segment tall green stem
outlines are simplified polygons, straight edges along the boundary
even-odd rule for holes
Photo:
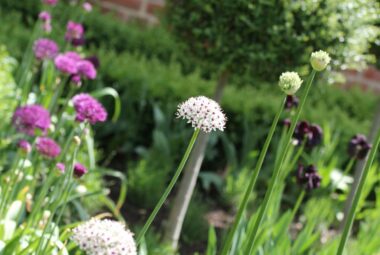
[[[349,236],[350,231],[352,227],[356,212],[357,207],[360,199],[361,194],[363,190],[365,182],[376,155],[380,141],[380,128],[377,132],[377,135],[375,140],[374,147],[372,148],[364,169],[359,179],[359,185],[357,186],[351,208],[350,208],[345,226],[343,232],[338,249],[336,254],[338,255],[342,255]]]
[[[280,175],[281,170],[283,167],[283,163],[285,159],[288,149],[291,143],[292,136],[293,134],[301,113],[304,106],[311,87],[313,81],[315,76],[316,72],[317,71],[313,70],[309,78],[304,92],[300,101],[300,104],[295,115],[292,117],[290,129],[289,130],[285,142],[285,146],[283,150],[281,150],[281,154],[279,158],[279,162],[278,166],[274,170],[274,172],[268,189],[266,193],[252,231],[247,239],[249,243],[248,248],[248,254],[253,254],[253,249],[258,231],[269,204],[270,199],[275,188]]]
[[[141,231],[137,237],[137,244],[139,244],[150,226],[155,218],[158,212],[167,198],[177,181],[188,159],[198,135],[199,135],[200,129],[196,129],[194,132],[189,144],[183,157],[173,177],[161,198],[146,222]]]
[[[271,141],[277,125],[279,119],[282,113],[284,106],[286,98],[284,98],[276,115],[273,121],[269,132],[265,142],[263,148],[260,153],[258,161],[254,170],[251,176],[250,181],[245,191],[243,199],[240,204],[237,215],[236,215],[234,223],[230,231],[224,244],[223,249],[221,255],[227,255],[232,243],[233,238],[236,231],[242,218],[247,205],[251,194],[255,185],[257,178],[261,169],[266,155]]]

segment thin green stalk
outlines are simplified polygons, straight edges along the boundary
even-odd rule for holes
[[[146,232],[152,223],[156,216],[158,212],[169,195],[171,191],[176,183],[188,159],[200,131],[200,129],[196,129],[193,134],[189,144],[183,157],[172,179],[169,184],[164,193],[161,197],[159,201],[151,214],[136,239],[138,245],[140,243]]]
[[[49,106],[48,108],[50,113],[53,114],[58,104],[58,101],[62,94],[64,89],[69,82],[70,78],[71,77],[67,77],[61,81],[59,85],[58,83],[58,88],[56,89],[52,99],[49,102]]]
[[[356,211],[364,185],[370,169],[376,156],[380,141],[380,129],[379,129],[374,143],[374,147],[371,150],[370,154],[366,163],[363,171],[362,174],[359,179],[359,184],[356,189],[351,208],[350,208],[347,219],[340,242],[336,255],[342,255],[350,233],[355,217]]]
[[[305,190],[302,190],[301,194],[298,197],[295,205],[292,211],[291,215],[291,219],[293,220],[296,214],[299,209],[300,206],[302,202],[304,197],[305,197]]]
[[[278,121],[282,113],[284,107],[286,96],[281,102],[280,108],[277,113],[273,121],[269,132],[265,142],[263,148],[260,153],[258,161],[254,170],[250,178],[250,181],[245,191],[243,199],[240,204],[237,215],[236,215],[233,226],[230,230],[226,240],[223,247],[221,255],[227,255],[231,247],[232,241],[235,233],[243,216],[245,210],[254,187],[258,176],[263,164],[266,155],[271,141],[274,133],[277,126]]]
[[[304,106],[311,87],[313,81],[315,76],[316,72],[317,71],[313,70],[309,78],[304,92],[301,98],[299,106],[296,113],[292,118],[290,127],[285,140],[285,146],[283,150],[281,150],[281,154],[279,158],[279,165],[275,169],[267,191],[265,195],[264,199],[260,208],[259,214],[256,220],[252,231],[247,240],[249,240],[248,251],[249,252],[245,254],[253,254],[253,249],[258,231],[269,204],[270,199],[272,195],[273,191],[277,184],[284,161],[289,147],[291,143],[292,136]]]

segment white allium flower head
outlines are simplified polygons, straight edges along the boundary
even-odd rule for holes
[[[193,128],[199,129],[207,133],[218,129],[222,131],[224,130],[226,122],[226,117],[221,108],[219,104],[215,101],[204,96],[200,96],[196,97],[192,97],[187,100],[179,105],[177,112],[177,117],[185,119],[191,124]]]
[[[286,72],[282,73],[279,79],[279,83],[278,84],[279,86],[286,94],[291,95],[295,94],[301,86],[302,82],[303,82],[299,76],[297,72]]]
[[[126,229],[123,223],[110,220],[100,220],[94,218],[73,229],[72,240],[84,251],[89,255],[136,255],[137,251],[135,242],[133,238],[133,233]]]
[[[318,50],[320,51],[313,52],[311,55],[310,62],[314,70],[318,71],[322,71],[326,68],[329,63],[331,59],[328,53],[324,52],[326,51]]]

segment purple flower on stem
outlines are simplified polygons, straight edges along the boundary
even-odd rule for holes
[[[32,148],[31,144],[27,141],[23,139],[19,141],[17,145],[19,146],[17,147],[25,153],[27,153],[31,152]]]
[[[65,171],[65,167],[64,163],[60,162],[59,161],[56,165],[56,168],[62,173],[66,172]]]
[[[51,17],[50,13],[46,11],[43,11],[39,13],[39,16],[38,16],[41,21],[45,22],[49,22],[51,21]]]
[[[350,157],[355,158],[360,160],[365,158],[372,147],[372,145],[368,142],[366,137],[365,136],[361,134],[356,134],[350,141],[348,147],[348,153]]]
[[[97,72],[94,66],[90,61],[86,60],[82,60],[77,63],[78,73],[80,75],[85,78],[90,79],[92,80],[96,78]]]
[[[58,2],[58,0],[42,0],[43,3],[47,5],[52,5],[53,6],[57,4]]]
[[[305,167],[301,164],[299,164],[297,171],[297,182],[308,190],[316,189],[316,188],[320,187],[321,180],[322,180],[320,176],[318,175],[316,167],[314,165],[310,165],[306,167]]]
[[[79,39],[83,37],[84,31],[82,24],[73,22],[74,21],[69,21],[67,25],[65,37],[65,41],[66,40],[70,42],[74,39]]]
[[[76,117],[76,121],[81,122],[87,121],[92,124],[94,124],[98,122],[103,122],[105,121],[107,117],[107,113],[103,106],[95,99],[91,96],[88,94],[82,93],[73,97],[73,103],[77,114]]]
[[[62,73],[71,75],[76,74],[78,70],[77,67],[77,61],[70,55],[72,54],[60,54],[55,58],[54,62],[57,69],[62,72]]]
[[[87,12],[91,12],[92,11],[92,7],[91,3],[87,2],[84,2],[82,6],[85,11]]]
[[[302,144],[302,143],[306,138],[306,147],[311,148],[320,144],[322,140],[323,134],[321,127],[315,124],[311,124],[305,121],[301,121],[301,122],[297,124],[296,129],[295,127],[294,137],[298,142],[298,144]]]
[[[13,115],[12,122],[17,131],[32,136],[35,134],[35,129],[40,129],[45,134],[51,123],[50,119],[50,115],[48,111],[39,105],[29,105],[21,107],[17,108]]]
[[[60,154],[61,150],[60,146],[52,139],[45,137],[38,137],[36,143],[36,148],[38,152],[45,156],[49,158],[54,158],[58,156]]]
[[[49,59],[53,59],[57,55],[59,50],[57,44],[53,41],[49,39],[42,38],[35,41],[33,49],[34,51],[35,57],[40,60]]]
[[[299,103],[299,98],[294,95],[287,95],[285,103],[285,109],[288,110],[292,110],[290,109],[295,108],[297,107]]]
[[[81,177],[88,172],[88,171],[86,167],[79,163],[75,163],[74,166],[74,175],[79,178]]]

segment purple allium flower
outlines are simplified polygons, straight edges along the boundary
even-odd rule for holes
[[[38,16],[41,21],[45,22],[49,22],[51,21],[51,17],[50,13],[46,11],[43,11],[39,13],[39,16]]]
[[[31,152],[32,148],[31,144],[27,141],[23,139],[19,141],[17,145],[18,145],[19,149],[23,151],[24,153],[28,153]]]
[[[67,51],[69,52],[64,53],[64,55],[76,62],[81,61],[82,59],[80,55],[76,52],[72,51]]]
[[[71,40],[71,44],[75,47],[81,46],[85,44],[86,41],[83,35],[81,35],[83,36],[77,39],[73,39]]]
[[[285,103],[285,109],[288,110],[292,110],[290,109],[295,108],[297,107],[299,103],[299,98],[294,95],[287,95]]]
[[[56,68],[63,73],[73,75],[71,74],[76,74],[78,70],[77,67],[77,61],[68,54],[67,53],[65,54],[59,54],[54,60]]]
[[[34,53],[36,58],[40,60],[49,59],[53,59],[57,54],[59,50],[57,44],[53,41],[49,39],[42,38],[37,40],[36,40],[34,44]]]
[[[65,171],[65,167],[64,163],[60,162],[59,161],[56,165],[56,168],[62,173],[66,172]]]
[[[58,0],[42,0],[43,3],[47,5],[52,5],[53,6],[57,4],[58,2]]]
[[[305,138],[306,140],[306,147],[311,148],[320,144],[322,140],[323,134],[321,127],[315,124],[311,124],[305,121],[301,121],[301,122],[297,124],[296,129],[295,127],[294,137],[298,142],[298,144],[302,144]]]
[[[75,176],[79,178],[81,177],[88,172],[87,168],[81,164],[79,163],[75,163],[74,166],[74,170],[73,172]]]
[[[97,72],[94,66],[90,61],[86,60],[82,60],[77,63],[78,73],[81,76],[91,80],[96,78]]]
[[[91,12],[92,11],[92,7],[91,3],[87,2],[84,2],[82,6],[85,11],[87,12]]]
[[[71,42],[74,39],[78,39],[82,38],[82,37],[84,33],[84,29],[82,25],[83,24],[72,22],[74,21],[69,21],[67,25],[65,39],[66,40]]]
[[[100,67],[100,62],[98,58],[95,56],[88,56],[90,57],[86,57],[85,60],[87,60],[91,62],[95,68],[96,69],[98,69],[99,65]]]
[[[60,154],[61,150],[60,146],[52,139],[45,137],[38,137],[36,143],[36,148],[38,152],[45,156],[50,158],[54,158],[58,156]]]
[[[17,108],[13,116],[12,120],[13,124],[18,131],[26,134],[32,136],[35,134],[35,129],[40,129],[45,134],[50,125],[50,116],[48,111],[39,105],[28,105],[21,107]]]
[[[315,189],[319,187],[322,179],[321,178],[318,174],[317,171],[316,167],[314,165],[310,165],[306,167],[301,164],[299,164],[297,171],[297,182],[308,190],[310,190]]]
[[[367,140],[366,136],[365,136],[361,134],[357,134],[351,139],[348,145],[348,153],[350,157],[355,158],[360,160],[365,158],[372,147],[372,146]]]
[[[95,99],[91,96],[87,94],[83,93],[82,93],[73,97],[73,103],[77,114],[75,119],[79,122],[89,121],[91,124],[95,124],[97,122],[103,122],[105,121],[107,117],[107,113],[103,106]]]

